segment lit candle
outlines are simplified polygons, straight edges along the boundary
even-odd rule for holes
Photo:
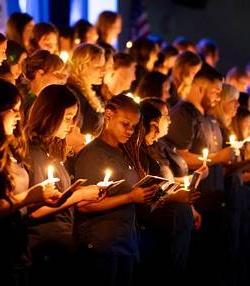
[[[229,136],[229,142],[228,142],[230,145],[234,150],[236,156],[239,156],[240,154],[240,150],[243,146],[245,142],[243,141],[237,141],[237,139],[236,135],[233,134]]]
[[[66,51],[61,51],[59,56],[62,60],[65,64],[68,60],[69,58],[69,53]]]
[[[208,164],[206,163],[212,160],[208,159],[208,156],[209,152],[208,148],[204,148],[202,151],[202,157],[198,157],[199,160],[202,160],[204,165]]]
[[[106,186],[109,182],[109,180],[112,174],[112,171],[110,169],[106,169],[105,172],[105,176],[103,181]]]
[[[139,104],[141,100],[142,99],[138,96],[133,95],[133,93],[129,92],[125,95],[131,98],[138,104]]]
[[[184,176],[183,181],[184,185],[184,189],[188,191],[190,190],[188,189],[190,185],[190,181],[188,176]]]
[[[132,41],[128,41],[126,44],[126,46],[129,50],[133,45]]]
[[[55,178],[54,175],[54,167],[51,165],[49,165],[48,168],[48,179],[43,182],[43,184],[53,184],[59,181],[61,180],[59,178]]]
[[[90,134],[86,134],[85,137],[85,144],[89,144],[93,139],[92,135]]]

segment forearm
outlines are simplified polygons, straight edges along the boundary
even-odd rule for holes
[[[129,193],[127,194],[111,197],[106,197],[100,201],[95,203],[87,204],[78,208],[80,212],[95,212],[107,210],[115,208],[120,206],[123,205],[131,203],[132,201],[130,194]]]
[[[193,170],[199,168],[202,164],[203,162],[198,158],[202,156],[190,152],[186,150],[177,150],[178,154],[185,160],[189,168]]]

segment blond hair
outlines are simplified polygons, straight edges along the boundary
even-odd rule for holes
[[[101,58],[104,54],[104,50],[100,47],[96,45],[90,44],[84,44],[79,45],[74,51],[69,65],[71,70],[70,81],[77,85],[80,89],[83,94],[86,98],[93,109],[97,112],[104,112],[104,108],[102,103],[92,88],[91,82],[90,84],[86,81],[86,77],[84,77],[88,72],[88,67],[94,59]]]

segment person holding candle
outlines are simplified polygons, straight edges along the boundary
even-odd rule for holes
[[[54,176],[60,179],[55,185],[61,193],[70,186],[70,178],[64,166],[64,162],[66,158],[66,148],[65,137],[70,131],[77,117],[78,109],[78,102],[73,93],[65,85],[50,85],[43,90],[33,105],[31,109],[27,123],[27,134],[29,141],[29,153],[27,158],[30,166],[30,184],[31,186],[48,178],[48,166],[51,165],[54,169]],[[68,283],[72,280],[71,274],[73,242],[72,234],[73,228],[73,210],[69,207],[82,200],[83,205],[99,199],[99,187],[95,186],[87,186],[85,187],[78,187],[73,190],[72,194],[61,206],[55,207],[43,207],[32,209],[30,216],[29,231],[30,245],[34,260],[32,272],[33,276],[32,283],[35,285],[44,285],[48,280],[56,285],[56,283]]]
[[[34,205],[47,204],[51,205],[60,197],[60,193],[54,189],[53,185],[40,184],[40,182],[29,189],[29,178],[24,159],[26,151],[26,143],[22,131],[22,114],[21,107],[22,99],[17,87],[6,81],[0,79],[0,92],[1,96],[0,107],[0,225],[1,229],[0,246],[1,280],[6,285],[24,285],[27,281],[29,267],[31,262],[28,247],[28,239],[26,223],[27,207]]]
[[[189,189],[181,189],[175,193],[169,195],[166,200],[164,205],[150,213],[142,209],[138,212],[140,224],[144,227],[141,227],[141,254],[142,260],[141,275],[139,275],[139,281],[143,280],[157,283],[161,281],[166,274],[169,281],[175,281],[177,284],[185,280],[184,274],[187,261],[191,236],[191,232],[193,227],[193,217],[191,204],[198,196],[197,192],[192,198],[192,194],[186,191]],[[167,161],[165,156],[165,162],[158,158],[163,155],[153,144],[167,134],[170,120],[166,103],[158,98],[146,98],[140,104],[145,132],[142,145],[140,149],[140,156],[142,164],[149,174],[159,176],[167,176],[171,182],[175,182],[175,179]],[[193,207],[194,219],[197,214]],[[177,181],[183,182],[183,177]],[[168,172],[165,172],[168,167]],[[203,170],[204,174],[207,171]]]
[[[200,198],[195,205],[197,209],[202,215],[203,221],[200,231],[193,239],[197,239],[195,246],[195,251],[192,252],[192,266],[195,266],[193,271],[197,272],[197,269],[207,277],[214,279],[220,275],[219,270],[219,266],[216,267],[214,262],[221,262],[224,247],[223,242],[224,238],[222,221],[224,214],[225,199],[224,176],[223,166],[229,163],[233,156],[233,149],[230,147],[222,148],[222,135],[217,121],[207,115],[210,108],[215,106],[219,103],[223,77],[215,70],[211,67],[205,65],[196,75],[193,80],[191,90],[185,101],[180,102],[170,111],[171,119],[171,124],[167,137],[169,141],[176,145],[178,152],[186,161],[190,169],[198,168],[201,164],[199,158],[203,148],[209,148],[209,158],[212,162],[208,162],[209,170],[209,174],[206,179],[202,180],[199,187],[201,194]],[[201,268],[201,260],[206,267]],[[206,272],[208,268],[212,270],[209,274]],[[201,246],[198,249],[197,245]]]
[[[97,183],[103,181],[105,170],[109,168],[112,172],[110,180],[114,181],[124,179],[125,181],[118,186],[108,190],[106,197],[101,201],[94,204],[83,206],[79,204],[77,210],[75,219],[76,231],[75,235],[78,242],[79,263],[79,270],[83,268],[87,270],[88,276],[88,282],[98,286],[99,282],[103,285],[131,285],[134,266],[138,256],[137,235],[135,222],[135,203],[145,203],[150,201],[156,187],[154,186],[147,188],[133,188],[133,185],[138,182],[140,178],[144,177],[145,173],[140,164],[136,149],[136,143],[132,144],[135,148],[127,153],[126,145],[131,138],[140,121],[140,108],[132,99],[124,95],[119,95],[114,97],[107,103],[104,115],[104,127],[102,133],[90,143],[80,151],[75,164],[75,178],[87,178],[89,183]]]

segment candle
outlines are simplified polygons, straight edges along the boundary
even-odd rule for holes
[[[46,183],[53,184],[59,181],[59,178],[55,178],[54,175],[54,167],[51,165],[49,165],[48,168],[48,179],[43,182]]]
[[[189,191],[190,181],[188,176],[184,176],[183,180],[184,184],[184,189],[188,191]]]
[[[86,134],[85,137],[85,144],[89,144],[93,139],[91,134]]]
[[[204,148],[202,151],[202,157],[198,157],[199,160],[202,160],[204,165],[208,164],[206,163],[212,160],[208,159],[208,156],[209,152],[208,148]]]
[[[109,182],[109,180],[112,174],[112,171],[110,169],[106,169],[105,172],[105,176],[103,181],[105,185],[106,183],[106,186]]]
[[[65,63],[68,61],[69,57],[69,53],[66,51],[61,51],[59,56],[63,61]]]
[[[240,150],[243,146],[245,142],[244,140],[242,141],[237,141],[237,137],[233,134],[229,136],[229,142],[228,142],[230,145],[234,150],[236,156],[239,156],[240,154]]]
[[[132,41],[128,41],[126,44],[126,46],[128,49],[132,48],[133,44]]]

